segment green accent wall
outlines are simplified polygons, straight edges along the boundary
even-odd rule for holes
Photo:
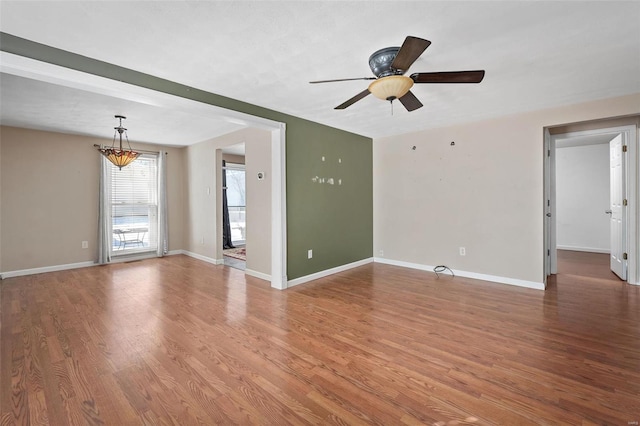
[[[373,241],[372,139],[365,137],[198,89],[28,40],[5,33],[0,32],[0,50],[14,54],[103,77],[272,120],[286,123],[287,249],[287,275],[290,280],[360,260],[372,257]],[[306,258],[308,249],[313,249],[313,259]],[[325,179],[325,183],[313,182],[315,176]],[[330,178],[334,179],[333,185],[326,182]],[[338,179],[342,179],[342,185],[338,185]]]
[[[371,257],[373,249],[372,140],[313,123],[302,126],[287,127],[287,196],[288,272],[291,279]],[[308,249],[313,250],[313,259],[308,259]],[[327,182],[332,177],[334,184]],[[325,179],[321,184],[318,179]]]

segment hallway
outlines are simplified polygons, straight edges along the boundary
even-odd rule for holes
[[[625,283],[610,270],[609,261],[609,254],[562,250],[558,250],[558,274],[563,278],[558,278],[561,282],[567,279],[572,279],[583,278],[600,281],[604,283],[619,284]]]

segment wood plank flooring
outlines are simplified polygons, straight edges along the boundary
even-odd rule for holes
[[[181,256],[6,279],[1,283],[0,425],[210,425],[214,424],[271,425],[295,424],[382,425],[525,425],[532,424],[595,425],[633,425],[640,421],[640,287],[628,285],[610,274],[601,255],[593,258],[575,253],[560,254],[560,272],[545,292],[443,275],[379,264],[370,264],[283,291],[272,290],[266,282],[246,275],[240,271]]]

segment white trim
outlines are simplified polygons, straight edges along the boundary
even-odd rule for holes
[[[96,261],[88,261],[87,262],[83,262],[34,268],[21,270],[11,271],[0,273],[0,280],[13,277],[52,272],[95,266],[101,266]],[[155,254],[151,255],[138,255],[122,256],[111,259],[113,260],[106,265],[142,260],[155,259],[159,258]],[[169,255],[188,254],[181,250],[174,250],[167,253],[167,257]]]
[[[287,288],[288,288],[311,281],[351,269],[373,262],[375,258],[369,258],[343,265],[298,278],[288,281]]]
[[[271,287],[282,290],[287,288],[287,246],[286,231],[287,227],[286,208],[286,146],[285,142],[286,126],[284,123],[280,123],[279,128],[272,130],[271,155],[271,166],[272,182],[271,193],[272,197],[271,202],[271,232],[272,236],[271,243]]]
[[[485,281],[522,287],[540,290],[544,290],[545,286],[543,282],[536,282],[512,278],[482,274],[472,272],[457,270],[452,270],[455,276],[475,279]],[[435,267],[435,266],[426,265],[394,260],[383,258],[374,258],[375,263],[380,263],[403,267],[433,272]]]
[[[248,275],[267,281],[271,281],[271,276],[260,272],[248,269],[245,269],[245,274]]]
[[[581,247],[558,245],[556,246],[557,250],[560,250],[576,251],[583,252],[590,252],[595,253],[610,254],[610,249],[606,248],[599,248]]]
[[[551,136],[550,141],[550,148],[551,152],[549,161],[550,169],[550,191],[549,195],[550,203],[549,211],[551,215],[549,223],[550,223],[550,245],[551,249],[550,254],[550,270],[551,274],[557,274],[557,266],[558,262],[557,255],[557,193],[556,181],[557,179],[556,166],[556,141],[554,136]]]
[[[222,259],[215,259],[208,257],[192,252],[186,250],[182,250],[182,254],[184,254],[190,257],[209,263],[216,265],[220,265],[224,264],[224,260]]]
[[[89,261],[85,262],[82,262],[70,264],[59,265],[51,266],[20,270],[4,272],[0,274],[0,279],[10,278],[14,277],[30,275],[43,273],[61,271],[66,270],[83,268],[98,265],[93,261]]]
[[[158,258],[156,251],[146,251],[148,252],[128,254],[116,256],[112,256],[111,261],[105,264],[112,264],[123,263],[142,260],[153,259]]]
[[[122,82],[5,52],[0,52],[0,72],[91,92],[126,100],[206,117],[213,115],[222,120],[244,126],[269,130],[272,134],[272,254],[272,275],[271,286],[280,289],[286,288],[287,257],[286,252],[286,183],[285,175],[286,163],[285,151],[286,128],[284,123],[166,93]],[[205,262],[220,264],[224,261],[201,257]],[[183,253],[191,256],[188,251]]]
[[[638,182],[640,178],[640,157],[639,142],[640,134],[638,134],[636,126],[626,126],[624,127],[628,132],[628,138],[626,142],[628,149],[627,155],[626,172],[627,180],[626,184],[628,201],[627,222],[627,250],[629,259],[627,263],[628,271],[627,282],[636,285],[640,285],[640,227],[638,221],[638,213],[640,205]]]
[[[546,286],[548,276],[552,274],[551,243],[552,245],[551,221],[550,217],[551,213],[551,166],[551,138],[549,128],[544,128],[544,142],[543,146],[544,166],[543,212],[543,236],[544,244],[543,248],[544,268],[543,280]]]
[[[549,226],[551,226],[551,235],[550,248],[552,258],[557,249],[554,235],[556,218],[555,211],[555,139],[560,138],[569,138],[589,135],[618,134],[623,134],[624,142],[628,148],[627,154],[625,158],[626,164],[626,192],[625,197],[628,201],[628,210],[626,216],[626,234],[628,259],[627,260],[627,282],[631,284],[640,284],[640,250],[639,246],[640,240],[640,226],[637,218],[640,201],[638,194],[638,174],[640,170],[640,158],[638,146],[638,136],[635,125],[620,126],[552,135],[550,139],[551,145],[551,152],[550,177],[547,169],[549,165],[545,161],[545,188],[550,185],[551,193],[552,215]],[[545,233],[549,230],[545,221]],[[551,273],[557,273],[554,269],[552,264]],[[545,258],[545,269],[547,264]]]

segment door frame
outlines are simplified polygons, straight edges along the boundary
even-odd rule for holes
[[[556,209],[556,177],[555,173],[556,139],[561,138],[574,137],[612,133],[619,133],[623,135],[623,144],[627,146],[627,152],[625,158],[625,174],[626,192],[625,197],[628,201],[625,224],[626,230],[626,250],[628,254],[627,265],[627,282],[631,284],[640,284],[638,273],[639,257],[640,251],[638,245],[640,238],[637,214],[639,200],[637,195],[638,185],[638,134],[634,125],[611,127],[551,135],[549,128],[544,128],[544,205],[543,211],[544,235],[544,281],[546,286],[547,277],[557,273]]]

